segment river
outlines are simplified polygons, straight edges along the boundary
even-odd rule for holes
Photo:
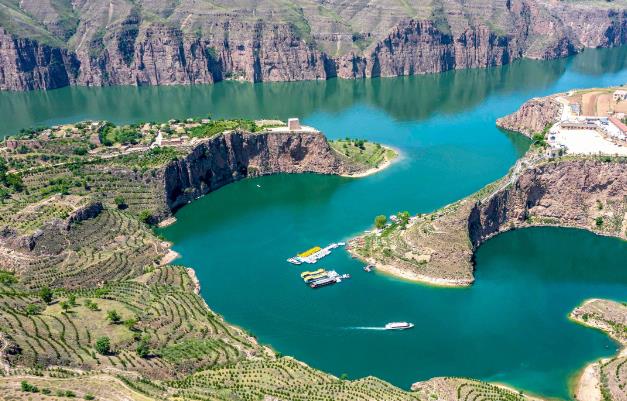
[[[372,374],[407,389],[412,382],[436,376],[464,376],[505,383],[545,396],[569,398],[569,379],[589,361],[615,353],[617,345],[602,333],[568,322],[567,313],[589,296],[627,301],[626,242],[576,230],[548,228],[528,229],[507,233],[487,242],[478,250],[475,286],[462,289],[434,288],[362,271],[361,264],[339,249],[318,265],[353,275],[349,281],[315,291],[306,288],[298,276],[302,269],[285,263],[286,258],[315,245],[344,240],[372,225],[374,215],[407,210],[412,213],[427,212],[467,195],[505,174],[530,144],[524,137],[496,129],[494,119],[515,110],[528,98],[581,87],[606,86],[627,82],[627,47],[609,50],[590,50],[573,58],[551,61],[519,61],[504,67],[420,76],[372,80],[257,84],[225,82],[211,86],[159,87],[65,88],[48,92],[0,93],[0,136],[24,128],[87,119],[108,119],[117,123],[211,115],[215,117],[286,118],[296,116],[332,137],[359,137],[391,145],[402,151],[400,160],[379,174],[360,179],[310,175],[279,175],[238,182],[213,193],[178,211],[175,225],[161,231],[183,257],[176,262],[196,268],[206,302],[230,322],[242,326],[281,353],[291,355],[327,372],[356,378]],[[377,329],[386,323],[401,320],[415,322],[415,329],[396,333]]]

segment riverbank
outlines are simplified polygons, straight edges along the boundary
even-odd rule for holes
[[[402,157],[400,150],[387,145],[380,145],[384,150],[384,159],[376,166],[368,169],[362,172],[353,173],[349,174],[341,174],[342,177],[355,178],[361,178],[369,176],[375,174],[388,168],[394,163],[399,161]]]
[[[611,358],[605,358],[587,365],[583,370],[576,381],[574,389],[575,399],[582,401],[597,401],[608,398],[620,400],[620,394],[624,394],[623,390],[627,382],[627,376],[619,374],[620,367],[627,362],[627,305],[612,301],[599,299],[588,299],[570,313],[569,318],[576,323],[599,330],[611,337],[619,344],[620,348],[616,356]]]

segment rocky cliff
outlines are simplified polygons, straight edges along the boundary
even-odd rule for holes
[[[282,6],[263,1],[252,4],[245,0],[239,0],[221,5],[199,4],[191,0],[177,1],[162,0],[148,4],[126,0],[107,3],[91,0],[67,2],[23,0],[17,8],[0,2],[0,90],[47,89],[70,85],[108,85],[121,84],[144,85],[210,83],[225,79],[253,81],[279,81],[407,75],[500,65],[522,57],[544,59],[569,55],[588,47],[608,47],[627,42],[627,11],[622,4],[589,1],[553,2],[538,0],[476,0],[407,4],[406,8],[391,0],[368,4],[355,0],[349,2],[331,1],[313,5],[304,0],[294,0]]]
[[[545,162],[525,169],[513,182],[486,200],[478,202],[472,207],[468,219],[468,234],[473,247],[477,247],[487,239],[499,233],[513,228],[540,225],[550,225],[582,228],[601,234],[627,239],[627,160],[621,159],[612,160],[590,159],[567,159],[562,161]]]
[[[515,112],[507,116],[497,119],[497,126],[512,131],[519,132],[531,138],[535,133],[542,132],[547,126],[551,126],[559,121],[564,105],[557,101],[553,95],[548,97],[538,98],[532,99],[526,102]]]
[[[307,172],[325,174],[351,174],[368,168],[344,160],[331,148],[323,134],[319,133],[262,133],[256,134],[236,131],[209,139],[195,146],[185,158],[171,163],[163,169],[162,175],[166,203],[169,210],[175,210],[196,198],[237,180],[249,177],[280,173],[302,173]]]

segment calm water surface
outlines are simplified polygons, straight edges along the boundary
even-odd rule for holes
[[[412,382],[442,375],[459,375],[504,382],[547,396],[568,398],[568,379],[590,360],[615,353],[616,345],[603,334],[567,321],[568,312],[589,296],[627,300],[626,242],[575,230],[557,229],[528,229],[501,235],[482,246],[477,255],[476,285],[465,289],[439,289],[408,283],[378,274],[368,274],[342,251],[337,251],[318,265],[354,275],[350,281],[315,291],[305,288],[298,275],[301,269],[285,263],[285,258],[310,247],[344,239],[369,227],[375,215],[407,210],[413,213],[427,212],[466,195],[504,174],[530,144],[522,136],[497,130],[493,120],[514,110],[528,98],[579,87],[605,86],[627,82],[627,48],[588,51],[572,59],[545,62],[519,62],[507,67],[404,78],[250,85],[226,82],[211,86],[142,88],[67,88],[48,92],[0,93],[0,136],[23,128],[86,119],[108,119],[118,123],[211,115],[215,117],[286,118],[294,115],[324,131],[330,137],[361,137],[393,145],[402,151],[402,159],[380,174],[360,179],[307,175],[266,177],[232,184],[178,211],[178,223],[163,231],[183,256],[179,262],[196,268],[207,303],[231,322],[243,326],[273,348],[337,375],[345,373],[354,378],[373,374],[407,389]],[[376,330],[388,321],[409,320],[418,326],[411,331],[391,332]]]

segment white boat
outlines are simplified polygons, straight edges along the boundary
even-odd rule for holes
[[[340,246],[344,246],[347,244],[344,242],[338,242],[337,245]]]
[[[402,322],[392,322],[385,325],[385,329],[388,330],[402,330],[409,329],[414,327],[414,323]]]

